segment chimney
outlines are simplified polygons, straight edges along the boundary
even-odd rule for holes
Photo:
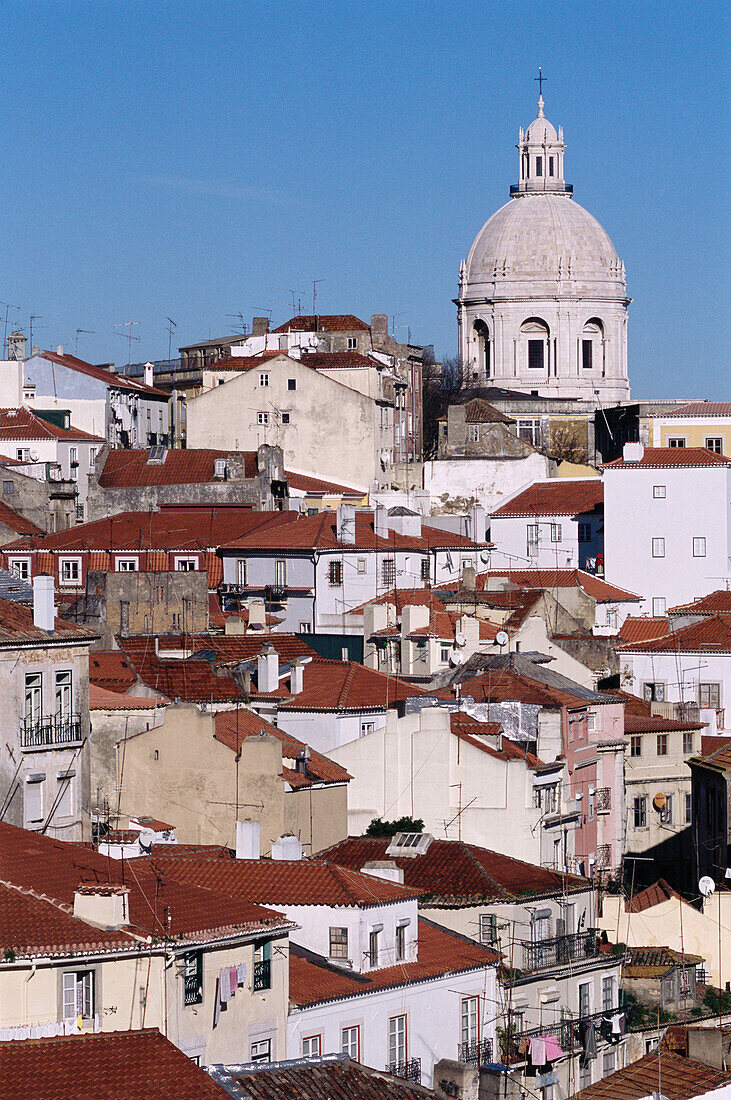
[[[153,363],[148,361],[144,365],[144,381],[145,385],[152,386],[154,385],[154,368]]]
[[[269,330],[269,317],[253,317],[252,322],[252,336],[262,336],[268,334]]]
[[[244,860],[258,860],[260,856],[260,822],[249,819],[236,822],[236,858]]]
[[[476,590],[476,569],[472,566],[463,566],[462,571],[462,587],[466,590],[472,592]]]
[[[33,621],[36,628],[52,633],[55,625],[54,586],[53,577],[46,574],[38,574],[33,579]]]
[[[298,658],[293,661],[290,667],[290,691],[292,695],[297,695],[301,693],[303,689],[304,671],[304,661]]]
[[[56,349],[56,354],[63,357],[64,351],[63,345],[59,344]]]
[[[644,455],[644,444],[640,442],[626,442],[623,448],[623,457],[624,461],[629,463],[640,462]]]
[[[74,893],[73,916],[93,926],[105,929],[118,929],[129,923],[129,887],[106,883],[81,883]]]
[[[365,863],[361,869],[362,873],[395,882],[400,884],[404,884],[404,874],[403,869],[399,868],[395,862],[391,860],[382,860],[380,861],[370,861]]]
[[[471,522],[470,536],[474,542],[483,543],[486,541],[486,517],[485,510],[481,505],[477,504],[472,506],[470,514]]]
[[[271,858],[274,860],[282,860],[297,861],[303,859],[303,851],[302,846],[298,838],[291,834],[278,837],[273,843],[271,851]]]
[[[387,522],[389,529],[407,537],[421,538],[422,533],[422,518],[421,513],[415,511],[401,506],[389,509]]]
[[[403,606],[401,614],[401,629],[402,637],[406,638],[415,630],[428,628],[430,620],[430,609],[428,605],[421,604]]]
[[[8,360],[25,360],[27,351],[27,339],[22,332],[12,332],[8,338]]]
[[[387,539],[389,534],[388,519],[388,511],[384,506],[378,505],[374,510],[373,514],[374,520],[374,532],[377,537]]]
[[[337,508],[336,533],[338,541],[346,545],[355,545],[356,539],[355,525],[356,517],[356,510],[354,505],[344,504],[341,503]]]
[[[265,604],[263,599],[257,598],[250,600],[248,608],[249,613],[248,621],[250,629],[265,629],[266,625],[266,621]]]
[[[274,692],[279,686],[279,654],[270,644],[265,644],[257,658],[257,686],[260,693]]]
[[[371,316],[371,330],[373,334],[388,335],[388,320],[387,315],[379,314],[375,314]]]

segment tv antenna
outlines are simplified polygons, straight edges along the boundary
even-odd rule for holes
[[[170,317],[165,317],[168,322],[168,327],[167,329],[169,337],[168,354],[168,363],[171,358],[171,347],[172,339],[174,331],[177,327],[177,323],[173,321]]]
[[[4,302],[0,302],[0,305],[5,306],[4,336],[3,349],[3,355],[6,351],[7,341],[7,330],[10,310],[19,311],[21,307]]]
[[[271,308],[250,306],[251,310],[257,310],[262,313],[265,313],[268,317],[270,324],[271,322],[272,314],[273,310]]]
[[[230,318],[239,320],[239,327],[233,326],[229,326],[235,331],[243,335],[246,335],[247,326],[242,313],[238,311],[237,313],[226,315]]]
[[[78,357],[78,350],[79,334],[95,334],[94,330],[85,330],[81,328],[77,328],[75,332],[75,356]]]
[[[303,293],[303,292],[288,288],[276,288],[283,292],[291,295],[292,299],[292,315],[295,316],[297,312],[295,308],[295,294],[299,295]],[[301,298],[297,300],[301,302]]]
[[[323,277],[318,279],[313,279],[313,317],[316,317],[316,296],[317,292],[316,290],[317,284],[326,281]]]
[[[408,315],[408,311],[400,311],[402,312],[391,315],[391,334],[395,339],[396,327],[395,322],[397,318]],[[400,325],[399,328],[408,327],[404,325]]]
[[[142,324],[140,321],[130,321],[132,322],[115,323],[112,327],[120,327],[128,329],[128,333],[118,333],[117,335],[128,340],[128,369],[131,364],[131,346],[133,341],[139,342],[141,337],[133,335],[133,326]]]
[[[29,334],[30,352],[32,355],[33,345],[33,336],[34,322],[40,319],[42,319],[42,315],[31,314],[29,320]]]

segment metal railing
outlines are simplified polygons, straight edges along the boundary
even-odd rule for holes
[[[478,1067],[493,1062],[493,1044],[491,1039],[482,1039],[459,1044],[458,1051],[458,1062],[465,1063]]]
[[[73,744],[81,741],[81,717],[78,713],[65,716],[50,716],[39,718],[25,718],[21,720],[19,735],[21,748],[27,749],[38,748],[45,748],[51,746]]]
[[[184,1006],[193,1005],[202,1003],[203,998],[201,981],[198,975],[189,975],[184,977]]]
[[[599,942],[595,929],[587,929],[582,932],[534,941],[521,941],[522,951],[522,971],[529,972],[565,966],[570,963],[584,961],[596,957],[599,952]]]
[[[266,960],[254,961],[253,976],[253,991],[259,991],[271,988],[271,960]]]
[[[597,812],[606,812],[611,810],[611,788],[598,788],[596,791],[596,808]]]
[[[526,1039],[543,1037],[548,1035],[555,1036],[561,1048],[567,1055],[582,1046],[581,1034],[583,1025],[612,1016],[618,1013],[627,1011],[626,1007],[622,1004],[587,1015],[574,1017],[568,1016],[552,1023],[545,1023],[541,1026],[522,1030],[510,1034],[510,1063],[523,1060],[523,1056],[518,1049],[522,1039]],[[505,1038],[500,1042],[504,1052]]]
[[[273,585],[266,585],[264,591],[265,601],[269,603],[277,603],[286,599],[288,594],[287,585],[275,584]]]
[[[412,1058],[404,1061],[387,1063],[385,1069],[392,1075],[417,1084],[421,1084],[421,1060],[418,1058]]]

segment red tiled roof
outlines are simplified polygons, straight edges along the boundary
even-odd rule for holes
[[[0,918],[0,941],[20,955],[81,953],[133,947],[140,942],[131,934],[200,942],[215,940],[239,930],[245,932],[286,924],[286,918],[251,902],[181,883],[157,868],[155,875],[146,866],[133,876],[125,876],[123,865],[83,846],[70,844],[0,822],[0,872],[5,889]],[[125,881],[129,890],[129,923],[119,931],[96,928],[73,916],[74,893],[80,885],[117,885]],[[163,916],[166,912],[171,920],[166,926]],[[152,897],[157,901],[157,909],[149,903]]]
[[[34,625],[32,610],[16,601],[10,601],[0,598],[0,646],[9,646],[32,643],[46,644],[50,642],[66,641],[70,643],[87,644],[98,638],[98,634],[94,631],[59,618],[55,619],[54,630],[52,634]]]
[[[232,355],[210,362],[202,368],[211,372],[232,370],[237,371],[244,371],[252,369],[277,357],[290,358],[285,350],[266,350],[250,356],[242,355]]]
[[[423,605],[430,606],[437,610],[444,610],[444,603],[441,594],[433,589],[427,588],[419,588],[417,589],[392,589],[352,609],[346,613],[350,615],[362,615],[365,608],[373,604],[384,604],[389,603],[395,606],[397,614],[401,614],[405,605]]]
[[[520,701],[554,709],[565,706],[569,708],[583,708],[588,705],[586,699],[559,688],[546,685],[512,669],[490,669],[460,681],[461,697],[469,696],[480,702]],[[613,701],[607,696],[607,702]]]
[[[283,760],[296,761],[306,749],[308,753],[305,772],[288,767],[284,767],[284,777],[292,787],[299,788],[318,783],[343,783],[353,778],[344,768],[291,735],[277,728],[248,709],[238,707],[236,710],[219,712],[215,717],[215,738],[234,752],[239,752],[242,741],[250,737],[257,737],[262,732],[281,741]]]
[[[656,418],[662,419],[670,417],[716,417],[731,417],[731,402],[720,402],[701,400],[674,407],[669,411],[655,414]]]
[[[660,977],[681,965],[690,966],[701,965],[704,961],[704,957],[683,952],[664,946],[654,946],[652,947],[630,947],[623,968],[623,976],[627,978]]]
[[[718,1070],[663,1049],[661,1054],[656,1050],[575,1094],[581,1100],[638,1100],[656,1093],[659,1079],[662,1083],[662,1094],[669,1100],[690,1100],[731,1081],[731,1072]]]
[[[664,636],[669,632],[670,624],[668,617],[627,616],[620,629],[618,637],[624,642],[631,642],[644,641]]]
[[[164,463],[148,464],[149,449],[139,450],[109,449],[98,480],[101,488],[108,488],[159,485],[178,485],[214,482],[215,461],[233,454],[243,460],[245,477],[252,478],[257,475],[256,451],[237,452],[211,449],[166,449]]]
[[[630,711],[629,713],[625,707],[624,730],[626,734],[640,733],[644,732],[685,731],[705,729],[707,724],[703,723],[684,720],[668,719],[657,715],[645,716]]]
[[[327,495],[337,495],[346,494],[361,497],[366,496],[367,490],[350,487],[333,482],[291,471],[284,471],[286,476],[290,489],[310,493],[323,493]]]
[[[145,698],[138,696],[130,696],[108,690],[90,682],[89,689],[89,710],[143,710],[167,706],[166,700]]]
[[[475,398],[466,403],[465,409],[465,417],[466,423],[515,423],[515,419],[505,415],[495,408],[482,398]]]
[[[259,1066],[257,1072],[246,1072],[233,1067],[219,1071],[217,1067],[212,1071],[217,1080],[235,1080],[240,1100],[327,1100],[424,1100],[435,1096],[433,1091],[353,1061],[348,1057],[341,1055],[335,1060],[271,1068]]]
[[[385,364],[368,356],[355,351],[345,351],[325,353],[321,352],[311,352],[304,350],[301,357],[302,364],[318,370],[329,369],[340,369],[383,368]]]
[[[725,771],[731,770],[731,742],[725,737],[704,738],[703,742],[713,742],[708,745],[711,751],[693,759],[700,764],[709,766],[711,769],[716,768]]]
[[[149,1100],[153,1093],[157,1100],[227,1100],[228,1094],[188,1057],[153,1028],[63,1037],[4,1042],[0,1044],[0,1087],[5,1097],[33,1096],[34,1100],[75,1100],[92,1097],[96,1100]]]
[[[8,528],[19,535],[42,536],[45,532],[10,507],[4,502],[0,501],[0,524]]]
[[[341,907],[368,907],[409,900],[419,896],[421,891],[321,860],[232,859],[226,854],[217,859],[176,856],[169,860],[161,848],[155,852],[154,864],[178,881],[222,893],[231,898],[261,905],[319,905]],[[147,857],[141,857],[134,864],[143,864]]]
[[[305,1006],[369,993],[462,972],[497,965],[502,957],[495,952],[459,934],[420,917],[418,924],[418,959],[362,974],[336,967],[322,957],[294,943],[290,944],[290,1003],[299,1006]]]
[[[712,735],[704,735],[701,739],[701,755],[705,757],[711,755],[719,749],[728,747],[731,742],[731,737]]]
[[[348,314],[344,315],[322,315],[308,316],[302,315],[296,316],[272,330],[275,333],[285,333],[289,331],[310,332],[336,332],[369,331],[369,326],[354,315]]]
[[[731,465],[731,459],[722,455],[718,455],[704,448],[666,448],[645,448],[643,457],[636,462],[626,461],[622,458],[604,464],[604,470],[643,468],[669,469],[674,468],[682,468],[721,467]]]
[[[56,439],[63,441],[85,441],[104,443],[104,439],[73,427],[67,430],[36,415],[28,408],[24,406],[16,408],[0,408],[0,441]]]
[[[578,480],[562,479],[535,483],[492,512],[492,518],[519,516],[572,516],[599,511],[603,506],[603,482],[599,477]]]
[[[319,853],[319,857],[355,870],[372,861],[391,860],[404,872],[404,884],[430,895],[430,905],[470,905],[487,901],[505,901],[524,900],[527,895],[544,896],[592,889],[592,884],[589,880],[518,860],[498,852],[460,841],[433,839],[423,854],[405,857],[385,855],[392,841],[389,837],[350,836]]]
[[[487,736],[499,735],[502,728],[498,723],[483,723],[476,720],[463,713],[452,712],[450,723],[452,733],[461,740],[486,753],[502,760],[523,759],[531,768],[540,763],[537,757],[526,749],[525,745],[503,736],[499,738],[498,747],[483,739]]]
[[[642,597],[629,591],[610,584],[600,577],[580,569],[527,569],[491,570],[489,574],[480,574],[477,579],[479,590],[484,589],[487,578],[506,577],[518,588],[543,588],[548,589],[568,587],[579,587],[598,602],[615,602],[640,601]]]
[[[318,658],[311,661],[304,667],[303,690],[285,701],[280,709],[284,711],[315,711],[378,710],[393,706],[409,697],[425,694],[424,690],[414,685],[351,661],[334,661]]]
[[[731,652],[731,615],[709,615],[698,621],[673,631],[664,636],[641,642],[632,642],[616,648],[633,652],[666,652],[670,653],[687,652],[696,652],[710,654],[726,654]]]
[[[731,615],[731,590],[716,590],[690,603],[678,605],[670,609],[671,614],[689,613],[695,615],[712,615],[716,614]]]
[[[95,650],[89,654],[89,682],[111,692],[123,693],[137,683],[137,677],[122,651],[107,651]]]
[[[633,895],[631,899],[625,901],[625,908],[628,912],[639,913],[674,898],[682,900],[680,896],[664,879],[660,878],[657,882]]]
[[[60,355],[50,351],[42,351],[41,356],[46,360],[102,381],[114,388],[130,391],[144,395],[163,398],[169,401],[170,395],[163,390],[150,386],[135,378],[126,376],[86,362],[68,354]]]

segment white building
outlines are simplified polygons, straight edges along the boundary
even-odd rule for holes
[[[730,577],[731,529],[728,510],[731,503],[731,459],[705,449],[680,447],[646,448],[640,443],[625,444],[623,457],[604,466],[605,575],[608,582],[623,585],[643,596],[640,611],[662,617],[670,606],[691,601],[724,583]]]
[[[571,479],[567,478],[536,482],[508,496],[492,513],[490,520],[490,536],[495,548],[491,557],[491,565],[514,564],[540,569],[575,568],[595,572],[603,551],[603,486],[600,478]]]
[[[519,184],[511,189],[510,201],[493,215],[481,229],[460,269],[457,304],[460,356],[471,379],[547,397],[578,398],[591,403],[614,403],[629,398],[627,371],[627,294],[624,268],[607,234],[592,215],[572,200],[573,188],[564,182],[564,145],[562,128],[557,131],[544,116],[542,97],[538,100],[538,116],[519,136]]]

